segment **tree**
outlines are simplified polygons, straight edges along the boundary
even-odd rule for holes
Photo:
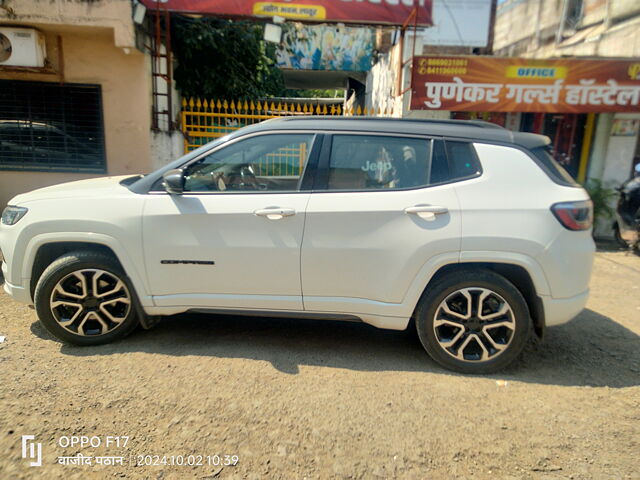
[[[173,74],[177,87],[184,97],[194,97],[236,99],[252,99],[269,96],[284,96],[292,92],[285,90],[282,74],[275,64],[275,45],[263,41],[263,25],[254,22],[225,20],[212,18],[193,19],[185,17],[176,17],[173,23],[173,51],[178,63]]]

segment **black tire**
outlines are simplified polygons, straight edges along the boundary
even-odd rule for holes
[[[499,371],[514,361],[521,353],[530,337],[531,325],[530,313],[525,300],[519,290],[503,276],[485,269],[467,269],[445,274],[430,285],[423,295],[416,310],[415,321],[418,335],[423,346],[432,359],[445,368],[462,373],[473,374],[485,374]],[[457,358],[439,342],[434,325],[436,314],[442,302],[456,292],[468,288],[489,290],[501,297],[511,310],[509,324],[514,327],[507,330],[509,340],[503,350],[484,360],[480,359],[462,360]],[[461,346],[471,330],[464,328],[453,330],[457,333],[463,330],[463,336],[453,344],[452,348],[455,352],[455,346]],[[484,346],[489,345],[484,336]],[[477,335],[471,342],[476,342]],[[479,325],[487,325],[479,321]]]
[[[131,282],[115,259],[107,254],[88,251],[76,251],[61,256],[48,266],[39,278],[34,295],[35,308],[39,319],[43,326],[53,335],[64,342],[81,346],[105,344],[124,337],[132,332],[138,324],[137,311],[137,298]],[[123,306],[124,311],[121,322],[105,333],[88,334],[84,335],[75,333],[64,327],[57,320],[50,303],[53,291],[60,281],[77,271],[94,269],[103,271],[124,284],[126,288],[123,292],[129,295],[129,307]]]

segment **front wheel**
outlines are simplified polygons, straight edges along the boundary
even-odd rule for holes
[[[432,358],[446,368],[463,373],[480,374],[491,373],[502,369],[520,355],[528,339],[531,328],[530,314],[525,300],[517,288],[505,278],[489,270],[470,270],[447,273],[426,291],[416,311],[416,326],[421,343]]]
[[[99,253],[80,251],[67,254],[59,258],[46,268],[36,286],[34,300],[36,311],[40,321],[47,330],[60,340],[77,345],[95,345],[107,343],[127,335],[134,329],[138,322],[135,305],[136,299],[130,282],[118,263],[112,257]]]

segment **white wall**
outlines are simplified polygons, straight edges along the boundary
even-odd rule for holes
[[[150,136],[152,165],[152,169],[155,170],[166,165],[184,154],[184,137],[180,131],[167,132],[163,131],[151,131]]]
[[[594,139],[591,149],[589,163],[588,178],[602,179],[605,166],[605,162],[610,134],[614,116],[614,113],[600,113],[597,117]]]
[[[605,184],[619,185],[629,178],[638,139],[638,133],[634,136],[610,136],[609,139],[602,179]],[[614,115],[614,123],[616,119],[635,119],[640,120],[640,113],[619,113]]]
[[[398,117],[402,116],[402,104],[401,97],[396,97],[397,59],[399,52],[398,44],[385,54],[381,54],[378,61],[367,75],[365,97],[365,105],[368,109],[372,109],[386,111],[393,111],[393,116]]]

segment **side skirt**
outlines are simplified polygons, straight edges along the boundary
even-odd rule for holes
[[[218,314],[236,316],[269,317],[282,318],[292,318],[322,320],[346,321],[353,322],[362,322],[362,319],[354,315],[343,314],[289,311],[246,310],[236,309],[197,308],[188,309],[186,313]]]

